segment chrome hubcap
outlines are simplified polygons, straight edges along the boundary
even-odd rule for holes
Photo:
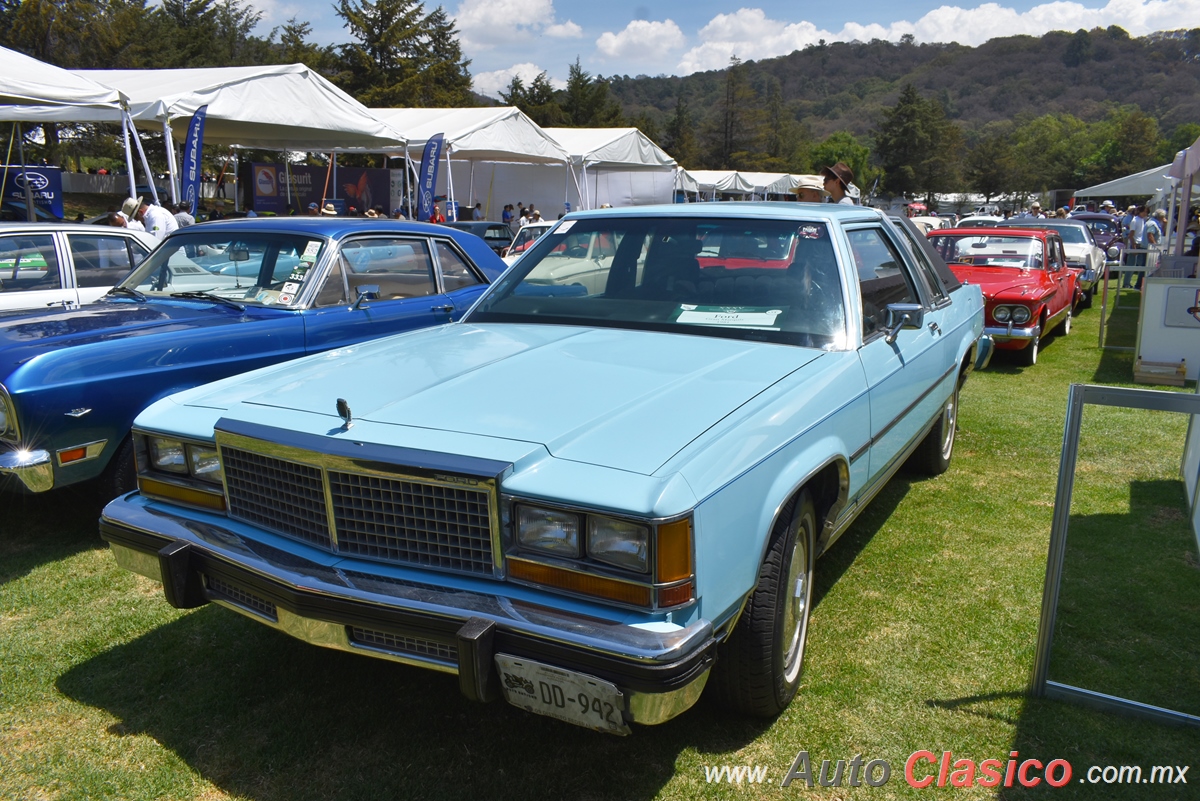
[[[957,400],[957,389],[952,395],[943,410],[942,425],[943,436],[942,453],[943,459],[949,459],[952,451],[955,436],[956,424]]]
[[[786,584],[788,595],[785,603],[783,629],[786,646],[784,665],[785,680],[789,682],[794,681],[799,672],[802,660],[810,590],[810,584],[808,570],[808,542],[810,533],[806,524],[802,524],[797,532]]]

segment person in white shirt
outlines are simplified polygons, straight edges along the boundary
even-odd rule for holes
[[[124,227],[132,230],[145,232],[147,230],[140,221],[140,209],[142,205],[142,198],[131,198],[126,199],[123,204],[121,209],[117,214],[121,216],[125,223]]]
[[[179,224],[170,212],[158,205],[150,205],[141,199],[138,217],[145,227],[146,231],[160,240],[166,237],[171,232],[179,228]]]

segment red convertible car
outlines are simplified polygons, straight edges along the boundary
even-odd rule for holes
[[[1057,325],[1065,335],[1070,332],[1072,309],[1081,296],[1078,271],[1067,268],[1063,243],[1059,235],[1051,230],[978,228],[932,231],[927,237],[961,282],[980,285],[985,301],[985,332],[993,338],[997,349],[1019,350],[1019,358],[1027,365],[1035,365],[1042,336]]]

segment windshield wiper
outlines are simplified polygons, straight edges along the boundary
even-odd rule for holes
[[[172,293],[170,296],[174,298],[182,298],[208,300],[224,304],[232,307],[240,311],[245,311],[245,306],[229,299],[208,292],[198,291],[189,291],[185,292]]]
[[[105,295],[123,295],[132,297],[141,302],[146,302],[146,296],[138,290],[124,286],[118,285],[111,288]]]

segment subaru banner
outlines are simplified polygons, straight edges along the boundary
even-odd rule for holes
[[[336,199],[335,208],[339,208],[339,214],[362,215],[366,210],[377,207],[387,212],[386,204],[390,202],[390,171],[386,169],[338,166],[335,174],[325,166],[252,162],[242,164],[239,183],[249,188],[249,193],[243,196],[243,202],[259,214],[286,215],[290,213],[305,214],[310,203],[316,203],[319,208]]]
[[[3,201],[5,205],[15,206],[24,212],[26,200],[26,180],[39,217],[44,218],[44,214],[48,213],[59,219],[64,217],[61,171],[59,167],[7,165],[0,167],[0,172],[3,176]]]
[[[439,160],[443,146],[444,136],[440,133],[429,138],[423,153],[418,180],[418,204],[416,220],[428,221],[432,214],[436,189]]]
[[[201,158],[204,127],[207,105],[196,109],[188,126],[184,150],[182,173],[182,202],[189,204],[189,213],[194,215],[197,211],[200,195],[201,173]]]

